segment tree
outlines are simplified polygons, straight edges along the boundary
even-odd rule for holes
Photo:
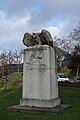
[[[0,54],[0,60],[2,64],[2,68],[0,69],[0,73],[1,72],[3,77],[5,80],[5,92],[7,89],[7,85],[9,76],[8,78],[8,76],[11,72],[11,64],[13,64],[17,63],[18,65],[18,73],[19,71],[19,65],[22,59],[22,51],[18,52],[17,50],[14,52],[10,50],[8,51],[5,50],[1,52],[3,53]]]
[[[9,73],[8,60],[8,52],[6,50],[2,52],[0,56],[0,60],[2,64],[2,69],[3,67],[2,72],[4,78],[5,75],[5,92],[7,89],[7,85],[8,81],[7,77]]]
[[[5,66],[7,63],[7,54],[6,50],[2,52],[0,56],[0,60],[2,64],[3,75],[4,77],[5,71]]]
[[[67,38],[61,37],[63,38],[58,38],[56,37],[54,38],[55,42],[54,40],[55,46],[58,46],[56,47],[60,48],[64,51],[70,53],[71,49],[70,46],[70,42]]]
[[[76,46],[80,45],[80,21],[79,23],[76,27],[74,30],[73,28],[73,30],[69,35],[68,39],[70,43],[72,50],[74,50],[75,46]]]
[[[55,41],[55,45],[65,51],[69,53],[73,52],[76,45],[77,47],[79,43],[80,46],[80,21],[79,23],[76,27],[76,28],[73,29],[71,33],[70,31],[69,37],[68,35],[65,39],[65,37],[59,38],[55,37],[54,39]]]
[[[78,44],[79,45],[75,46],[74,50],[71,54],[68,60],[69,60],[69,66],[68,67],[74,71],[72,72],[74,72],[76,77],[77,77],[79,69],[80,63],[80,45]]]
[[[4,66],[5,66],[8,68],[7,71],[9,74],[11,69],[11,64],[18,64],[18,73],[19,71],[19,67],[22,60],[22,55],[23,51],[21,50],[18,52],[17,50],[13,51],[9,50],[9,51],[4,50],[6,51],[2,51],[2,53],[0,55],[0,60],[2,64],[3,68],[4,71]],[[3,76],[4,76],[4,75],[3,74]]]
[[[10,73],[10,69],[12,68],[10,68],[12,63],[14,63],[14,60],[13,53],[10,49],[9,51],[4,50],[4,52],[3,50],[0,56],[0,60],[2,64],[3,68],[3,72],[4,70],[3,75],[3,77],[5,73],[9,74]]]
[[[14,58],[14,63],[17,63],[18,65],[18,74],[20,71],[20,64],[22,60],[22,55],[23,51],[21,50],[19,53],[16,49],[13,53],[15,54],[13,54]]]

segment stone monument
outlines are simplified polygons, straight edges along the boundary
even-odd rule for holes
[[[58,86],[56,72],[56,52],[54,47],[52,38],[50,34],[47,30],[42,30],[42,32],[40,33],[32,33],[34,34],[25,33],[23,40],[23,43],[27,46],[28,46],[24,51],[24,58],[23,75],[23,86],[22,99],[20,101],[20,106],[28,106],[32,107],[47,108],[52,108],[56,106],[60,105],[60,99],[58,97]]]
[[[65,109],[69,107],[71,107],[71,105],[67,105],[63,104],[60,103],[60,99],[58,97],[58,85],[57,78],[56,73],[57,75],[56,64],[56,52],[51,35],[50,34],[47,30],[42,30],[41,33],[32,33],[34,34],[26,33],[24,34],[23,41],[24,45],[28,46],[26,47],[28,48],[24,49],[24,57],[23,74],[23,83],[22,98],[19,105],[15,105],[7,108],[9,109],[7,110],[16,111],[27,111],[44,112],[49,112],[51,113],[56,112],[60,112]]]

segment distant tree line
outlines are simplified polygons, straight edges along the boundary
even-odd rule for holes
[[[54,40],[55,38],[55,45],[65,51],[69,53],[69,56],[67,56],[67,60],[69,61],[68,68],[71,69],[72,69],[72,71],[77,78],[78,74],[80,75],[79,71],[80,73],[80,21],[79,23],[76,27],[76,28],[72,30],[72,31],[67,38],[62,37],[64,38],[59,38],[55,37]]]
[[[22,55],[23,51],[21,50],[18,52],[17,50],[13,51],[9,50],[10,51],[5,50],[1,52],[0,55],[0,65],[1,63],[0,68],[1,69],[0,72],[3,73],[3,76],[9,74],[10,72],[11,63],[12,64],[18,64],[18,73],[19,71],[19,64],[21,63],[22,59]]]
[[[76,28],[73,29],[71,33],[70,31],[70,33],[67,37],[57,38],[59,37],[54,37],[54,41],[56,46],[57,46],[63,50],[71,54],[74,50],[76,48],[74,47],[80,45],[80,21],[79,23],[76,27]]]

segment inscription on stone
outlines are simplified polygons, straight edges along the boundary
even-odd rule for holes
[[[45,53],[46,53],[46,50],[33,50],[35,51],[30,51],[30,52],[27,57],[26,65],[37,65],[41,67],[45,66],[46,67],[47,66]]]

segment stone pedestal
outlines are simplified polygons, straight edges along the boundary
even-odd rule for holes
[[[22,99],[20,101],[20,105],[23,106],[28,106],[41,107],[50,108],[60,105],[60,99],[58,97],[58,86],[56,72],[56,64],[55,49],[51,47],[46,45],[41,45],[43,46],[38,46],[28,47],[28,48],[24,50],[24,58],[23,75],[23,88]]]

